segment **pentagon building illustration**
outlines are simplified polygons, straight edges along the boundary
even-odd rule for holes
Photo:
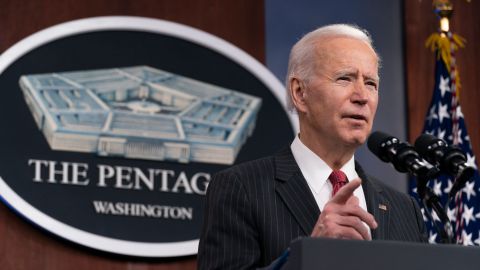
[[[40,74],[22,75],[19,82],[25,99],[38,127],[43,133],[51,149],[69,151],[95,153],[101,156],[117,156],[134,159],[167,160],[184,163],[191,162],[199,162],[221,164],[232,164],[241,148],[254,130],[257,116],[261,106],[260,98],[146,66]]]

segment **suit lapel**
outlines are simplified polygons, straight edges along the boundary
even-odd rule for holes
[[[378,228],[372,231],[372,239],[376,239],[378,240],[385,239],[389,234],[389,225],[390,211],[391,211],[389,202],[383,194],[382,188],[374,182],[364,172],[360,165],[356,162],[356,170],[358,174],[362,180],[362,187],[364,191],[368,211],[373,215],[378,224]]]
[[[280,152],[275,156],[276,174],[277,185],[276,186],[276,192],[285,204],[306,235],[310,234],[320,214],[320,211],[311,191],[297,164],[289,147],[287,147]],[[362,181],[362,186],[366,200],[367,209],[375,218],[378,224],[378,228],[372,231],[372,239],[385,239],[389,234],[390,204],[383,194],[382,188],[366,175],[360,165],[356,163],[356,170]]]
[[[320,211],[307,183],[298,166],[289,147],[288,147],[275,156],[276,172],[276,181],[277,179],[276,191],[306,235],[310,235],[311,232],[318,218]]]

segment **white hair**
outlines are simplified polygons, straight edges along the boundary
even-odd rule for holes
[[[309,77],[313,74],[315,55],[315,47],[316,43],[325,38],[329,38],[337,36],[344,36],[360,40],[366,42],[375,52],[380,63],[380,59],[373,46],[372,40],[368,32],[364,29],[362,29],[355,25],[341,24],[334,24],[321,27],[304,35],[292,48],[290,54],[286,79],[287,99],[287,108],[292,111],[296,108],[294,108],[290,94],[290,80],[294,77],[298,78],[308,83]]]

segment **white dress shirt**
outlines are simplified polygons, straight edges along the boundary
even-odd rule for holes
[[[330,199],[332,195],[333,187],[331,183],[328,179],[333,170],[318,156],[306,146],[303,143],[297,135],[291,145],[291,150],[296,161],[313,195],[320,210],[323,211],[324,206]],[[346,175],[349,181],[360,178],[355,170],[354,155],[341,169]],[[367,211],[365,196],[362,186],[361,186],[354,191],[354,195],[359,199],[359,206],[366,211]]]

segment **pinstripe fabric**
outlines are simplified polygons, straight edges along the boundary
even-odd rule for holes
[[[276,155],[238,165],[216,174],[210,183],[207,193],[204,221],[199,245],[198,262],[199,269],[249,269],[266,266],[283,253],[293,239],[310,235],[320,212],[313,196],[289,148],[286,148]],[[372,232],[373,239],[409,241],[425,241],[424,226],[422,217],[415,203],[409,196],[395,191],[366,175],[356,163],[357,172],[362,179],[368,209],[375,217],[380,227]]]
[[[418,242],[427,242],[426,230],[422,215],[416,202],[408,195],[397,191],[390,188],[381,182],[371,177],[367,176],[359,164],[356,162],[356,170],[361,179],[367,203],[368,212],[372,213],[379,225],[377,229],[372,231],[372,238],[376,240],[392,240]]]

